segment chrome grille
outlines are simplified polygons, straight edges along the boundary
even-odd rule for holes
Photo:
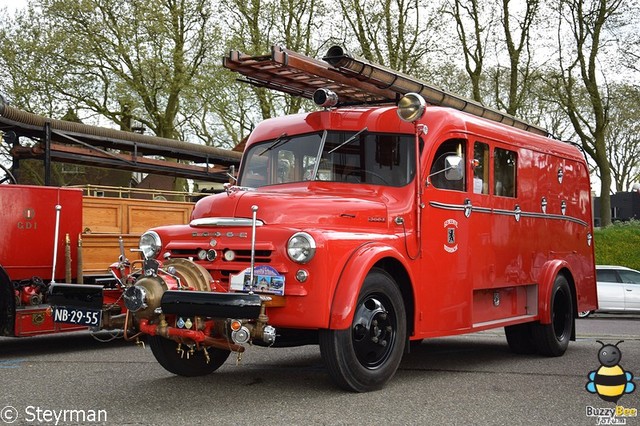
[[[251,250],[233,250],[235,253],[235,259],[231,262],[224,261],[223,253],[228,249],[216,250],[217,254],[216,258],[213,262],[207,261],[199,261],[198,256],[198,251],[201,249],[172,249],[168,251],[171,258],[190,258],[206,267],[211,263],[250,263],[251,255]],[[255,259],[256,263],[271,263],[272,250],[255,250]]]
[[[232,261],[226,261],[223,255],[227,248],[221,249],[216,249],[217,256],[215,260],[211,261],[198,259],[198,251],[202,248],[197,248],[181,249],[175,248],[167,251],[171,258],[188,258],[204,267],[209,272],[213,279],[228,289],[230,284],[230,275],[238,274],[245,269],[250,267],[251,261],[251,249],[242,249],[234,250],[236,258]],[[261,250],[255,249],[255,260],[256,264],[272,264],[272,250]]]

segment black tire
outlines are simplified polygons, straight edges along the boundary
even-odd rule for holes
[[[567,279],[562,275],[558,275],[555,280],[551,295],[550,305],[551,317],[551,324],[543,324],[537,323],[532,326],[533,335],[539,353],[548,356],[562,356],[567,349],[572,334],[574,321],[573,316],[572,294]]]
[[[534,339],[532,331],[532,323],[525,323],[505,327],[505,335],[510,349],[513,353],[520,354],[533,354],[537,352],[537,348]]]
[[[350,328],[343,330],[320,330],[319,341],[322,357],[334,382],[343,389],[358,392],[366,392],[382,388],[395,373],[402,359],[407,332],[405,306],[399,289],[391,276],[382,270],[375,268],[365,278],[355,309],[354,319]]]
[[[14,286],[4,268],[0,264],[0,336],[15,336],[15,311],[16,297],[14,291]]]
[[[593,311],[579,311],[577,315],[579,319],[580,318],[586,318],[590,316],[592,312]]]
[[[185,351],[183,355],[177,352],[178,342],[158,336],[148,336],[148,342],[154,356],[161,366],[171,373],[182,376],[191,377],[207,375],[213,372],[223,365],[226,360],[230,355],[230,351],[216,348],[211,348],[207,349],[210,358],[208,364],[203,350],[197,350],[187,358],[187,352],[189,348],[183,344],[182,347]]]

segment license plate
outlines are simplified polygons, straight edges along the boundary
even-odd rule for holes
[[[99,327],[101,320],[101,311],[92,309],[80,308],[53,307],[53,321],[59,323],[64,323],[81,325],[85,325],[91,327]]]

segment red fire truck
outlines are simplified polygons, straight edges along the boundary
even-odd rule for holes
[[[231,352],[243,352],[247,343],[272,347],[318,343],[330,376],[341,388],[361,392],[380,388],[393,376],[410,341],[504,327],[509,347],[515,352],[561,356],[575,337],[575,313],[596,309],[596,296],[589,173],[585,158],[574,145],[550,138],[543,129],[348,54],[340,47],[332,47],[322,61],[276,46],[269,55],[256,57],[233,52],[225,60],[225,67],[243,74],[250,83],[313,99],[323,110],[266,120],[257,126],[248,139],[236,183],[228,185],[225,193],[206,197],[196,204],[189,224],[153,228],[139,238],[144,261],[113,264],[129,314],[128,337],[146,336],[157,361],[169,372],[190,377],[211,373],[223,364]],[[104,307],[101,286],[84,286],[80,292],[71,285],[53,285],[50,290],[57,318],[99,316]]]

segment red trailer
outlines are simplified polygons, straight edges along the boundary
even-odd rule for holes
[[[54,246],[63,256],[65,252],[64,235],[79,235],[82,230],[82,190],[25,186],[19,185],[3,185],[0,189],[0,204],[2,208],[2,227],[4,236],[0,248],[0,290],[2,294],[0,298],[0,334],[22,336],[36,334],[37,330],[58,331],[76,329],[81,327],[65,324],[54,324],[51,315],[47,315],[43,302],[47,283],[54,281],[63,282],[65,278],[65,262],[53,263],[54,235],[57,231],[60,244]],[[77,258],[77,246],[68,246],[70,257]]]
[[[47,118],[11,107],[0,95],[0,141],[9,144],[13,162],[11,170],[0,163],[0,232],[3,237],[0,243],[0,335],[21,337],[100,326],[88,318],[69,324],[53,321],[55,314],[48,303],[47,291],[52,283],[73,284],[76,293],[81,294],[82,284],[86,283],[104,288],[105,313],[101,318],[102,327],[123,328],[125,319],[121,288],[108,267],[120,257],[139,257],[128,250],[137,247],[140,235],[150,227],[178,223],[187,223],[194,205],[191,193],[102,186],[86,186],[82,189],[51,187],[52,162],[61,162],[175,177],[190,177],[209,182],[226,181],[229,167],[239,163],[240,153],[169,139]],[[45,187],[15,184],[20,176],[20,162],[24,159],[43,159]],[[158,156],[178,159],[184,161],[159,161]]]
[[[71,324],[54,321],[53,314],[47,299],[47,290],[52,283],[72,283],[81,289],[83,283],[100,285],[104,290],[105,304],[112,305],[103,319],[103,326],[123,327],[125,309],[121,299],[122,290],[108,268],[122,252],[129,254],[129,250],[137,247],[139,237],[148,227],[171,223],[186,223],[194,206],[194,202],[165,201],[85,195],[83,189],[21,185],[0,185],[0,227],[3,237],[0,247],[0,335],[22,337],[72,330],[86,330],[88,325],[97,326],[101,324],[82,321]],[[137,259],[136,254],[129,256]]]

